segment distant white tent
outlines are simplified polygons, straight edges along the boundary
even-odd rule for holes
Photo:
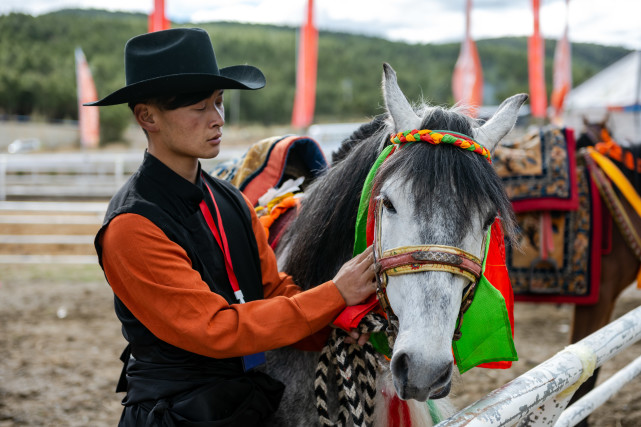
[[[635,51],[603,70],[569,92],[565,101],[564,123],[569,126],[581,131],[582,127],[582,118],[585,117],[590,120],[599,121],[609,116],[609,124],[616,134],[628,140],[641,141],[641,51]]]

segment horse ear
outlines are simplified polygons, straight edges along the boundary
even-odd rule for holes
[[[394,123],[395,132],[399,132],[403,131],[416,129],[420,124],[420,119],[416,114],[398,85],[396,74],[392,67],[388,63],[383,63],[383,90],[385,105]]]
[[[591,125],[589,121],[585,115],[582,115],[582,119],[583,123],[586,128]]]
[[[517,94],[505,100],[499,107],[497,111],[483,126],[473,129],[473,137],[477,142],[493,152],[501,139],[510,132],[517,120],[519,110],[522,105],[528,98],[528,94]]]

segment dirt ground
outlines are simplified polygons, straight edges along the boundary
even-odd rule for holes
[[[19,426],[115,426],[121,413],[120,401],[123,396],[114,392],[121,366],[118,358],[125,344],[113,311],[112,295],[98,266],[0,265],[0,427]],[[512,369],[503,371],[475,369],[463,375],[453,390],[455,406],[462,408],[552,356],[566,345],[571,315],[571,306],[516,304],[516,346],[521,358]],[[596,411],[591,419],[594,426],[641,426],[641,383],[638,379],[628,384],[610,401]],[[601,373],[601,381],[606,378],[641,354],[641,343],[637,343],[606,364]],[[629,288],[618,302],[616,317],[641,304],[641,291]]]

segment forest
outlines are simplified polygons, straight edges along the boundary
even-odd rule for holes
[[[77,114],[74,50],[78,46],[84,51],[93,74],[99,97],[104,96],[124,85],[123,47],[129,38],[147,31],[147,16],[143,14],[69,9],[38,16],[13,13],[0,16],[0,116],[26,116],[47,121],[76,120]],[[315,122],[354,122],[380,113],[382,106],[380,85],[383,61],[390,63],[397,71],[400,85],[410,99],[422,98],[437,104],[452,104],[451,77],[461,44],[407,44],[368,36],[320,31],[319,36],[318,70]],[[262,69],[267,79],[266,88],[253,92],[235,91],[233,101],[225,102],[229,123],[270,125],[289,123],[295,91],[297,29],[293,27],[217,22],[196,24],[172,23],[172,27],[197,26],[209,31],[220,67],[238,64],[250,64]],[[494,105],[513,93],[528,92],[527,37],[477,40],[484,76],[484,105]],[[572,70],[574,87],[630,52],[625,48],[572,42]],[[101,141],[105,143],[119,138],[131,119],[127,106],[101,108]],[[555,40],[545,40],[547,89],[551,91]]]

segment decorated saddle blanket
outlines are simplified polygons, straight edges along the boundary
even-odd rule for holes
[[[549,126],[530,133],[514,141],[498,147],[493,155],[493,165],[498,174],[502,179],[508,196],[512,202],[516,213],[524,212],[550,210],[576,210],[578,206],[577,181],[574,172],[576,165],[575,140],[572,130]]]
[[[581,158],[577,160],[572,129],[545,127],[497,151],[494,157],[494,165],[503,181],[516,213],[519,233],[515,247],[507,243],[506,261],[516,301],[592,304],[597,301],[600,281],[603,234],[603,220],[601,198]]]
[[[271,188],[276,188],[282,185],[287,179],[293,179],[304,176],[307,184],[327,169],[328,164],[321,148],[315,140],[304,136],[289,135],[267,138],[254,144],[239,158],[218,164],[210,173],[214,176],[228,181],[241,190],[250,201],[256,206],[260,198]]]
[[[268,138],[255,143],[239,158],[218,164],[210,173],[214,176],[228,181],[241,190],[254,206],[268,237],[268,241],[272,248],[276,247],[290,222],[296,215],[302,190],[329,167],[321,147],[315,140],[304,136],[289,135]]]
[[[602,205],[598,190],[583,162],[579,161],[575,172],[578,184],[578,209],[573,211],[522,212],[516,215],[520,232],[518,238],[518,249],[510,245],[507,246],[506,261],[516,301],[592,304],[597,303],[601,270],[601,257],[603,249],[603,217]]]

